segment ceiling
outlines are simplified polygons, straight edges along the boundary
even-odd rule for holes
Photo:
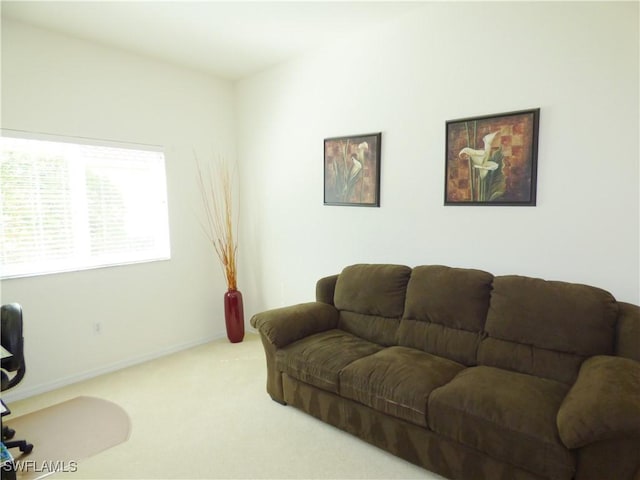
[[[364,30],[372,29],[379,24],[419,6],[421,2],[381,1],[368,2],[318,1],[251,2],[245,1],[1,1],[2,17],[15,19],[38,26],[208,72],[227,79],[238,79],[258,72],[308,51],[346,38]]]

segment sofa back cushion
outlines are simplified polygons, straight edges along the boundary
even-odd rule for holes
[[[334,305],[340,312],[339,327],[344,330],[370,341],[387,346],[395,344],[397,329],[404,310],[407,283],[411,274],[411,270],[408,266],[376,264],[360,264],[347,267],[340,274],[336,282],[334,297]]]
[[[407,289],[404,315],[398,331],[398,345],[421,349],[429,353],[444,357],[469,366],[476,364],[477,349],[482,335],[489,303],[493,274],[479,270],[455,268],[434,265],[414,267]]]
[[[573,383],[584,358],[589,356],[613,353],[618,305],[611,294],[599,288],[583,285],[518,276],[502,276],[494,279],[490,306],[485,327],[487,337],[482,341],[478,354],[478,364],[502,368],[552,379],[566,383]]]

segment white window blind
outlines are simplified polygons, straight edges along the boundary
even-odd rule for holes
[[[160,150],[99,145],[66,141],[11,137],[4,132],[0,142],[0,274],[4,278],[24,276],[166,259],[170,257],[170,252],[164,155]]]

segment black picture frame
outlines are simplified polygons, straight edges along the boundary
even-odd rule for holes
[[[444,206],[535,206],[537,190],[537,158],[540,108],[531,109],[452,120],[446,121],[445,177]]]
[[[337,206],[355,206],[380,207],[380,176],[381,154],[381,132],[374,133],[328,138],[324,139],[324,205]]]

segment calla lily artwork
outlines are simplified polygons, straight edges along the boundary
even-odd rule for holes
[[[370,134],[324,139],[324,205],[379,206],[381,133]]]
[[[467,147],[463,148],[459,154],[459,158],[469,160],[470,186],[471,196],[472,200],[479,201],[496,200],[504,196],[506,187],[504,175],[502,168],[502,156],[501,149],[492,152],[492,145],[496,137],[501,131],[497,131],[483,136],[484,150],[477,150]]]
[[[446,124],[447,143],[446,157],[445,205],[517,205],[534,206],[536,202],[537,152],[539,115],[539,109],[522,111],[449,121]]]

